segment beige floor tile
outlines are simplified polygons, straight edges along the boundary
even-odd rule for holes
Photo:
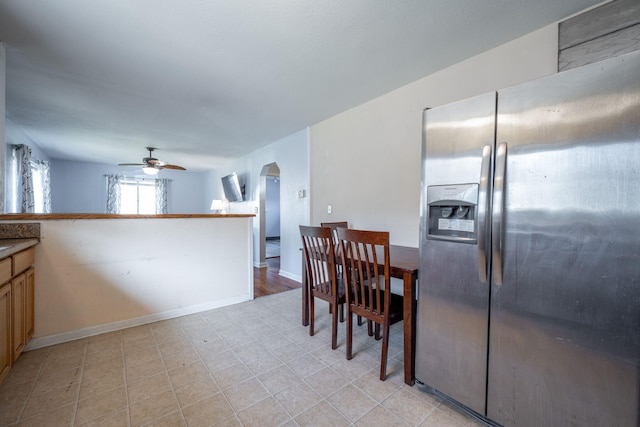
[[[307,353],[306,349],[293,342],[292,342],[280,347],[276,348],[272,350],[272,354],[284,362],[288,362],[302,356]]]
[[[317,336],[309,337],[307,328],[301,326],[299,314],[300,289],[215,310],[105,334],[24,353],[0,387],[0,425],[72,425],[95,426],[235,426],[250,425],[292,427],[304,426],[377,425],[479,425],[475,420],[448,407],[439,399],[415,387],[403,384],[402,328],[392,329],[387,381],[378,380],[380,343],[367,336],[365,327],[357,328],[356,344],[358,353],[351,362],[345,359],[344,324],[340,324],[338,350],[330,350],[330,320],[326,305],[317,305]]]
[[[22,416],[24,418],[30,418],[44,412],[48,412],[60,407],[68,405],[77,402],[79,391],[79,383],[76,383],[69,387],[58,389],[55,391],[35,396],[31,396],[28,400]]]
[[[42,413],[34,417],[25,419],[18,424],[18,427],[32,427],[55,426],[71,426],[73,423],[76,406],[74,403],[68,405],[50,410],[45,413]]]
[[[429,415],[420,425],[420,427],[463,427],[465,424],[462,423],[446,414],[446,413],[436,408]]]
[[[409,425],[386,409],[378,405],[355,423],[355,426],[360,427],[407,427]]]
[[[423,420],[427,418],[435,408],[435,406],[431,405],[424,400],[419,398],[415,395],[404,388],[403,387],[382,402],[382,407],[383,406],[394,414],[402,419],[410,425],[419,425]]]
[[[181,407],[185,407],[207,398],[218,393],[220,389],[214,380],[208,375],[193,382],[188,383],[176,388],[175,389],[176,396]]]
[[[220,371],[216,371],[211,374],[221,389],[224,390],[229,388],[237,384],[241,383],[250,379],[254,377],[252,373],[247,371],[247,367],[241,363],[237,364]]]
[[[103,416],[93,419],[83,424],[75,424],[79,427],[124,427],[129,425],[129,416],[127,408],[122,408]]]
[[[262,374],[279,366],[283,365],[283,362],[278,358],[269,352],[264,351],[266,352],[260,357],[245,361],[244,364],[253,374],[258,375]]]
[[[363,376],[354,381],[353,384],[370,396],[379,403],[383,401],[401,387],[401,385],[388,379],[382,382],[379,377],[379,372],[377,369],[373,369],[370,375]]]
[[[76,417],[76,423],[81,424],[106,415],[126,407],[127,405],[126,391],[124,387],[122,387],[103,394],[92,397],[78,402]]]
[[[172,383],[173,387],[178,387],[184,384],[192,382],[205,377],[210,377],[208,370],[202,361],[199,358],[198,360],[188,363],[168,371],[169,376]]]
[[[156,375],[161,373],[166,372],[165,366],[160,357],[147,361],[144,363],[131,366],[126,366],[125,372],[127,381],[132,382],[138,380],[138,379]]]
[[[142,350],[146,348],[150,348],[158,346],[153,335],[149,333],[149,335],[136,339],[128,338],[123,336],[123,341],[122,348],[125,353],[130,352],[134,352]]]
[[[181,411],[176,411],[169,414],[144,426],[147,427],[186,427],[187,425],[186,421]]]
[[[231,417],[218,423],[214,424],[214,427],[244,427],[239,419],[236,415],[235,415]]]
[[[121,329],[116,331],[110,332],[92,336],[88,338],[88,346],[96,345],[105,344],[109,346],[122,342],[122,333]]]
[[[121,346],[117,345],[113,345],[103,349],[88,349],[85,358],[85,364],[93,364],[97,363],[114,358],[118,357],[122,359],[123,353]]]
[[[118,373],[111,373],[104,376],[87,379],[83,378],[80,388],[80,392],[79,399],[82,400],[97,396],[112,390],[124,387],[125,385],[125,380],[124,369]]]
[[[119,375],[124,373],[124,362],[121,354],[108,359],[104,359],[94,363],[85,362],[83,373],[83,381],[87,380],[91,380],[109,375]]]
[[[322,397],[312,389],[309,385],[302,381],[301,380],[276,394],[275,397],[281,405],[290,415],[294,417],[316,405],[322,400]]]
[[[66,358],[73,355],[84,355],[87,345],[89,341],[87,337],[87,339],[80,339],[60,344],[54,345],[49,347],[48,358],[52,358],[55,359],[59,357]]]
[[[318,393],[323,397],[326,397],[331,395],[344,386],[349,382],[346,378],[338,374],[330,368],[328,367],[306,378],[305,381]]]
[[[379,375],[379,367],[371,368],[365,365],[354,359],[350,360],[344,358],[335,363],[331,364],[331,369],[348,379],[348,380],[353,381],[365,375]]]
[[[231,349],[229,345],[221,338],[217,338],[217,339],[209,341],[205,343],[200,343],[194,344],[194,347],[200,356],[200,357],[204,359],[209,358],[214,358],[216,354],[227,351]]]
[[[78,366],[74,368],[40,375],[37,380],[33,389],[32,394],[35,395],[46,393],[54,392],[60,389],[68,387],[74,387],[80,380],[82,373],[82,366]]]
[[[294,418],[296,423],[301,427],[338,427],[350,425],[350,422],[334,408],[325,401],[321,401],[320,403]]]
[[[174,353],[185,347],[191,347],[192,345],[191,341],[183,334],[165,335],[161,337],[156,336],[156,342],[158,347],[160,351],[163,356]]]
[[[188,346],[176,351],[163,355],[163,361],[167,370],[178,368],[187,364],[193,362],[201,360],[199,355],[192,346]]]
[[[257,379],[253,378],[243,383],[238,384],[223,391],[224,394],[231,405],[236,412],[240,411],[264,399],[270,395],[267,389],[263,387],[261,383]]]
[[[346,386],[327,398],[326,400],[346,417],[350,422],[355,422],[372,409],[377,406],[377,402],[355,387],[351,385]]]
[[[171,413],[179,410],[179,405],[172,389],[140,401],[130,404],[129,409],[130,420],[131,426],[140,426],[159,419]]]
[[[260,381],[272,395],[282,390],[299,381],[301,378],[286,365],[283,365],[258,376],[257,377]]]
[[[437,408],[440,412],[441,411],[450,417],[454,419],[463,425],[475,424],[474,419],[469,415],[465,413],[459,411],[453,407],[447,402],[443,401]]]
[[[26,400],[26,396],[21,398],[16,398],[11,400],[3,398],[0,401],[0,426],[14,425],[19,419],[24,407],[24,403]]]
[[[157,375],[139,379],[134,382],[127,382],[127,392],[129,404],[143,400],[155,395],[172,389],[172,387],[168,374],[164,372]]]
[[[316,357],[311,354],[307,353],[302,356],[292,360],[286,364],[298,375],[303,378],[311,375],[327,367],[327,365]]]
[[[160,353],[156,345],[151,346],[147,346],[129,350],[125,349],[124,357],[126,367],[128,367],[146,363],[150,361],[161,357]]]
[[[226,420],[234,415],[234,411],[227,401],[222,393],[218,393],[210,397],[187,407],[183,408],[182,412],[184,416],[188,426],[207,426],[216,424]]]
[[[237,364],[241,362],[241,361],[235,354],[232,350],[228,350],[212,355],[207,355],[207,357],[203,357],[203,360],[210,372],[214,372],[225,369],[229,367]]]
[[[289,420],[290,418],[286,411],[280,406],[276,400],[270,397],[240,412],[237,415],[244,427],[277,427]]]
[[[84,361],[84,354],[73,354],[66,356],[59,353],[54,357],[49,356],[44,363],[41,371],[41,375],[52,374],[64,370],[68,370],[76,368],[81,367]]]

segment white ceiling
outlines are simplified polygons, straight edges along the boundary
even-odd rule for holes
[[[238,157],[440,69],[587,8],[600,0],[206,0],[0,0],[0,39],[6,47],[6,123],[11,132],[22,133],[52,158],[104,163],[137,162],[147,155],[144,146],[159,147],[155,157],[196,171],[220,166],[226,159]]]

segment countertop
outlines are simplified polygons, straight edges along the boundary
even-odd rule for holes
[[[0,239],[0,259],[5,258],[21,251],[30,247],[34,246],[39,243],[39,239],[35,238],[26,238],[22,239]]]

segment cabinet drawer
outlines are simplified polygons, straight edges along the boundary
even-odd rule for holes
[[[12,256],[13,260],[13,276],[17,275],[27,269],[34,264],[35,258],[35,248],[29,248]]]
[[[0,261],[0,285],[1,285],[11,279],[12,275],[12,259],[9,257],[6,258]]]

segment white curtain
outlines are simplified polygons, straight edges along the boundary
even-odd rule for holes
[[[169,179],[156,179],[155,183],[156,207],[156,214],[168,214],[167,191]]]
[[[121,199],[121,192],[120,181],[124,178],[120,175],[107,175],[107,194],[106,213],[111,214],[116,214],[120,213]]]
[[[12,149],[7,166],[8,166],[7,181],[7,212],[14,213],[51,213],[51,196],[50,173],[50,164],[46,161],[39,160],[33,157],[30,147],[22,144],[18,145],[11,145]]]
[[[33,181],[31,167],[31,149],[27,146],[22,144],[13,146],[14,162],[14,181],[16,189],[15,196],[15,207],[18,213],[34,213],[34,200]]]

